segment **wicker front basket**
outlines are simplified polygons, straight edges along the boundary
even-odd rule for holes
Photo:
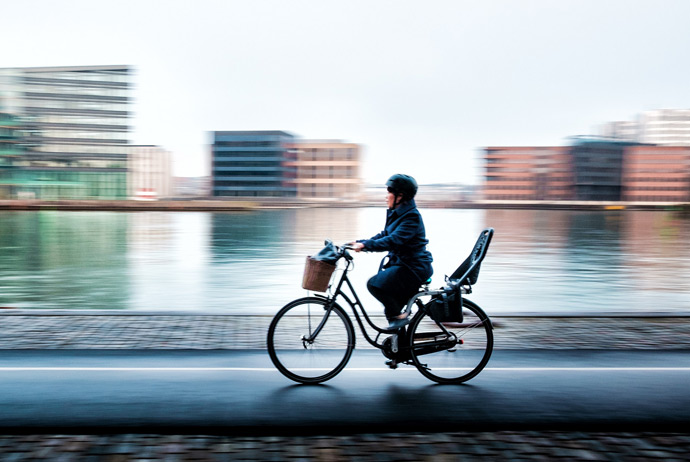
[[[306,259],[306,263],[303,278],[302,286],[304,289],[319,292],[325,292],[328,288],[331,277],[336,267],[336,265],[313,259],[309,255]]]

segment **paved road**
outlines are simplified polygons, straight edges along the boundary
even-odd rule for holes
[[[339,376],[322,386],[295,385],[274,370],[265,351],[206,351],[5,350],[0,352],[0,426],[3,432],[190,432],[199,433],[252,432],[288,433],[389,432],[544,429],[555,430],[679,430],[690,425],[690,351],[497,351],[485,371],[463,386],[442,386],[431,383],[410,366],[388,371],[379,352],[357,351],[347,368]]]

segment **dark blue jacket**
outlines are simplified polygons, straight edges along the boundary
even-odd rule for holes
[[[364,250],[373,252],[384,251],[389,251],[389,259],[388,266],[402,265],[410,268],[422,283],[433,274],[432,263],[433,259],[431,254],[426,248],[428,241],[425,235],[425,229],[421,215],[417,209],[415,201],[411,200],[402,204],[396,209],[387,211],[387,217],[384,230],[371,238],[358,241],[364,244]]]

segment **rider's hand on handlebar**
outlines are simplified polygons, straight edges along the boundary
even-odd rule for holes
[[[349,248],[355,251],[355,252],[359,252],[363,250],[364,249],[364,245],[363,243],[355,242],[351,242],[347,244],[348,248]]]

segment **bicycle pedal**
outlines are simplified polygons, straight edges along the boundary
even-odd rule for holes
[[[398,365],[398,363],[394,360],[389,360],[388,362],[387,360],[385,364],[391,369],[397,369]]]

